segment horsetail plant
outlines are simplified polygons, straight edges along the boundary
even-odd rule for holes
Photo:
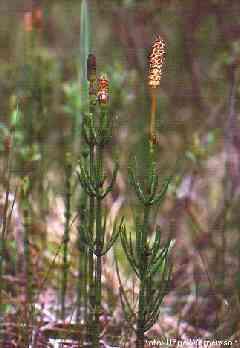
[[[82,157],[88,162],[89,151],[82,135],[83,133],[83,124],[84,112],[90,108],[90,102],[88,92],[88,73],[86,63],[90,48],[90,19],[87,1],[83,0],[81,2],[80,29],[80,53],[79,57],[80,65],[79,73],[80,95],[81,110],[78,113],[75,124],[75,145],[78,152],[79,145],[80,145]],[[84,322],[87,323],[88,319],[87,317],[88,313],[88,303],[87,292],[90,287],[91,280],[93,279],[92,263],[88,248],[84,245],[82,237],[82,230],[85,229],[88,223],[88,218],[85,216],[89,216],[88,209],[89,199],[85,192],[81,188],[78,209],[78,214],[80,218],[80,222],[78,228],[78,248],[79,252],[78,269],[77,292],[77,313],[76,318],[78,323],[80,319],[81,305],[83,305],[84,311]]]
[[[89,112],[93,118],[94,117],[96,106],[96,89],[97,77],[96,73],[97,71],[96,62],[96,58],[93,54],[89,54],[87,61],[87,78],[89,82]],[[89,274],[89,297],[90,311],[88,321],[88,336],[91,337],[93,332],[94,314],[95,296],[94,273],[94,255],[93,251],[90,247],[88,251]],[[94,161],[95,143],[95,139],[92,133],[88,138],[85,133],[85,124],[83,130],[84,138],[87,145],[89,149],[89,173],[90,177],[93,177],[94,171]],[[95,212],[95,199],[94,195],[89,195],[89,221],[88,230],[93,239],[94,228]],[[83,237],[84,240],[84,234]]]
[[[90,105],[89,112],[85,114],[83,122],[83,132],[86,143],[89,148],[89,161],[81,160],[79,163],[80,169],[77,174],[81,185],[85,191],[89,198],[89,219],[88,228],[82,228],[82,235],[84,242],[89,247],[89,273],[90,277],[89,282],[90,312],[90,323],[89,330],[91,343],[94,348],[99,348],[100,324],[102,294],[102,258],[111,248],[118,237],[123,222],[121,221],[119,225],[115,222],[111,236],[107,241],[106,237],[107,215],[104,211],[103,200],[112,190],[116,180],[119,165],[115,165],[110,183],[107,183],[107,178],[104,172],[103,164],[104,160],[104,151],[106,144],[110,141],[112,128],[111,123],[111,118],[108,111],[109,93],[109,83],[106,75],[101,75],[97,82],[96,75],[96,69],[95,58],[91,55],[88,59]]]
[[[162,245],[160,226],[155,227],[153,242],[149,235],[151,228],[151,214],[154,207],[158,207],[165,197],[171,177],[167,178],[162,187],[158,191],[159,181],[156,165],[156,147],[157,143],[156,138],[156,97],[157,99],[156,89],[160,83],[165,51],[165,43],[159,36],[155,41],[150,58],[149,77],[148,82],[151,95],[151,105],[149,143],[149,171],[148,171],[145,186],[137,178],[136,169],[130,167],[129,172],[130,183],[133,187],[140,204],[143,216],[137,215],[135,222],[135,236],[134,240],[130,231],[128,235],[125,225],[121,225],[121,241],[124,251],[129,262],[139,281],[138,309],[137,313],[136,338],[136,348],[144,348],[144,344],[145,332],[149,330],[158,319],[160,312],[160,307],[166,293],[170,278],[171,270],[169,259],[169,255],[173,242],[169,240]],[[125,314],[130,311],[133,317],[134,312],[129,303],[122,287],[120,292]]]

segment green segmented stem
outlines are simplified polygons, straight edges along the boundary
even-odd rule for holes
[[[95,296],[95,291],[94,270],[94,256],[93,251],[89,249],[88,256],[89,270],[88,268],[89,280],[89,296],[90,308],[88,328],[88,333],[89,337],[92,337],[93,333],[94,312]],[[95,211],[95,197],[90,195],[89,200],[89,233],[92,240],[94,240],[94,233]],[[94,177],[93,176],[94,170],[94,147],[92,144],[90,147],[90,178]]]
[[[96,280],[95,289],[95,311],[94,315],[95,325],[94,342],[93,340],[94,347],[98,347],[99,343],[100,329],[100,320],[101,308],[102,288],[101,284],[102,278],[102,243],[103,232],[102,227],[102,199],[98,196],[96,204],[96,261],[95,282]],[[103,159],[103,148],[100,144],[97,147],[97,165],[98,181],[99,189],[101,188],[101,184]]]
[[[157,100],[156,90],[151,90],[151,110],[149,124],[149,134],[148,138],[149,152],[149,168],[147,172],[147,179],[145,185],[138,181],[136,171],[130,168],[129,173],[130,182],[141,205],[143,214],[143,219],[140,213],[137,215],[135,223],[135,243],[133,244],[131,233],[127,235],[126,227],[122,225],[121,232],[121,242],[125,253],[132,268],[139,280],[139,290],[136,331],[136,348],[144,348],[145,332],[152,327],[159,317],[161,304],[166,293],[166,284],[168,284],[170,277],[170,271],[168,257],[171,247],[171,242],[169,241],[162,247],[161,240],[160,228],[156,227],[154,240],[151,244],[148,235],[150,231],[150,221],[152,209],[159,206],[166,194],[168,186],[173,176],[168,178],[159,190],[159,178],[157,174],[156,157],[156,122]],[[120,289],[122,302],[125,314],[129,311],[130,304],[126,300],[123,289]],[[155,278],[159,279],[157,284]],[[132,308],[130,312],[134,312]]]

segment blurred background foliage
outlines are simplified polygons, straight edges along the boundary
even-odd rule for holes
[[[240,143],[239,139],[240,11],[240,2],[236,0],[188,0],[184,1],[132,0],[89,0],[88,4],[90,12],[91,38],[90,51],[97,56],[97,73],[106,72],[110,81],[110,111],[115,119],[114,137],[108,149],[109,167],[113,156],[119,158],[121,173],[111,204],[121,195],[127,201],[123,209],[130,222],[128,186],[126,172],[129,162],[135,155],[144,176],[147,123],[150,103],[146,80],[147,76],[147,60],[150,47],[157,34],[161,34],[167,41],[167,58],[158,100],[158,118],[159,170],[162,178],[174,170],[176,162],[181,159],[161,215],[156,218],[167,232],[177,240],[173,262],[175,266],[175,276],[172,287],[176,290],[189,270],[189,292],[197,297],[202,293],[209,296],[212,308],[221,314],[224,299],[228,304],[227,311],[239,301],[240,288],[238,275],[240,267],[239,194]],[[73,151],[72,132],[75,117],[79,117],[84,103],[80,97],[79,77],[81,72],[80,13],[81,0],[48,1],[12,0],[0,2],[0,101],[1,163],[4,163],[4,142],[11,126],[11,115],[18,102],[21,113],[15,126],[16,150],[14,172],[17,177],[31,172],[35,195],[33,207],[36,211],[35,232],[46,233],[42,225],[51,210],[51,198],[62,194],[62,179],[64,167],[64,154],[68,151]],[[29,33],[24,15],[35,5],[42,9],[42,20],[35,33]],[[198,327],[204,327],[204,316],[209,309],[205,303],[197,315]],[[208,326],[218,328],[219,314],[209,320]],[[52,235],[62,226],[60,222],[50,228]],[[184,298],[186,289],[182,284],[183,290],[178,290]],[[75,155],[80,157],[80,150],[74,148]],[[235,323],[227,333],[232,334]]]

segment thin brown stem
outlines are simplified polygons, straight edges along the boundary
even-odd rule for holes
[[[157,102],[157,98],[156,91],[153,89],[151,89],[151,112],[150,116],[149,133],[149,140],[152,145],[156,142],[156,120]]]

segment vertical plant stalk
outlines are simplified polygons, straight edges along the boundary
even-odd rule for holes
[[[89,249],[87,252],[88,260],[88,271],[89,293],[89,305],[88,330],[88,337],[92,340],[93,333],[94,329],[94,316],[95,294],[95,290],[94,267],[94,255],[93,250]],[[89,82],[89,87],[88,91],[89,97],[89,111],[93,118],[93,120],[96,116],[96,89],[95,91],[97,77],[96,74],[96,57],[89,53],[87,61],[87,79]],[[94,239],[95,210],[96,201],[96,197],[93,195],[89,195],[89,225],[88,227],[91,238]],[[90,179],[94,177],[95,148],[96,144],[93,134],[92,133],[88,142],[89,150],[89,171]]]
[[[97,348],[99,344],[100,330],[100,318],[101,312],[102,290],[102,251],[103,241],[102,220],[102,198],[98,195],[96,205],[96,260],[95,283],[95,308],[94,319],[95,323],[94,332],[94,337],[93,346]],[[103,176],[102,170],[103,162],[103,148],[102,144],[98,144],[96,151],[97,172],[98,182],[97,184],[100,189],[102,185],[101,181]]]
[[[89,249],[88,252],[88,270],[89,292],[89,309],[88,326],[88,335],[90,339],[93,335],[94,315],[95,293],[94,265],[94,255],[93,250]],[[94,235],[95,213],[95,198],[92,194],[89,198],[89,225],[88,227],[91,238],[94,239]],[[90,160],[89,166],[89,170],[90,178],[93,178],[94,174],[94,147],[93,142],[91,145],[90,143],[89,162]]]
[[[68,272],[69,268],[68,253],[69,236],[70,230],[71,208],[71,185],[72,167],[71,160],[69,157],[69,152],[66,157],[66,165],[65,176],[66,174],[65,183],[65,214],[64,212],[65,218],[64,234],[63,243],[63,257],[62,280],[61,303],[61,319],[65,321],[65,304],[66,296],[68,281]]]
[[[26,299],[25,316],[25,321],[26,323],[25,328],[24,341],[27,348],[30,345],[31,341],[30,325],[33,319],[33,291],[32,270],[31,259],[30,246],[31,224],[30,186],[30,180],[29,176],[24,176],[21,189],[21,197],[23,209],[23,216],[24,238],[24,258],[25,280],[25,295]]]
[[[86,228],[87,221],[86,217],[87,213],[86,205],[87,207],[87,197],[86,193],[82,190],[80,194],[80,201],[78,210],[79,212],[80,223],[78,227],[78,249],[79,253],[78,264],[78,268],[77,291],[77,309],[76,320],[79,324],[81,317],[81,310],[83,305],[84,313],[84,322],[86,322],[87,314],[87,306],[88,308],[87,299],[88,273],[87,251],[82,239],[82,230]]]
[[[125,225],[121,230],[121,240],[124,251],[130,264],[139,280],[139,292],[137,318],[136,337],[136,348],[144,348],[145,333],[152,327],[159,317],[161,304],[166,293],[166,289],[170,276],[170,267],[168,257],[171,246],[170,240],[162,246],[161,241],[161,235],[159,226],[154,232],[154,241],[150,243],[148,236],[150,229],[150,221],[152,209],[159,206],[160,202],[164,199],[171,177],[169,177],[158,193],[158,177],[156,167],[156,124],[157,98],[156,89],[160,84],[165,52],[165,42],[158,36],[153,45],[152,52],[149,59],[150,64],[149,69],[148,83],[150,88],[151,108],[149,123],[149,169],[147,173],[146,185],[142,185],[137,179],[135,172],[131,167],[129,173],[130,181],[140,202],[142,208],[143,218],[137,215],[135,230],[135,246],[133,242],[131,235],[127,235]],[[131,312],[131,317],[134,317],[134,312],[129,303],[123,289],[122,288],[120,293],[125,313]]]
[[[89,220],[88,229],[83,230],[83,238],[89,247],[89,294],[90,308],[89,337],[93,348],[99,348],[100,328],[100,321],[102,298],[102,258],[111,248],[118,237],[121,229],[122,221],[118,228],[115,222],[111,236],[107,241],[105,241],[106,225],[107,218],[103,211],[103,200],[112,190],[115,183],[118,169],[116,164],[110,184],[105,184],[106,179],[103,173],[103,154],[105,145],[109,142],[111,134],[110,117],[108,111],[108,81],[106,77],[101,76],[99,79],[97,94],[92,88],[94,85],[90,83],[91,98],[90,111],[85,117],[83,127],[85,140],[89,147],[90,151],[90,157],[88,165],[84,162],[80,160],[80,172],[77,173],[82,187],[89,197]],[[99,109],[95,108],[96,96],[99,103]],[[99,111],[99,118],[96,118],[97,111]]]
[[[153,146],[156,142],[156,120],[157,102],[157,97],[156,92],[157,91],[153,90],[151,92],[151,108],[149,134],[149,138],[150,148],[154,147]],[[151,151],[153,151],[152,148]]]
[[[86,0],[81,0],[80,17],[80,42],[79,67],[80,65],[79,74],[80,97],[81,107],[81,112],[78,112],[78,116],[75,118],[75,122],[73,130],[73,135],[75,148],[78,152],[80,146],[82,154],[84,153],[87,146],[84,142],[83,134],[84,118],[84,113],[88,111],[89,103],[88,92],[87,69],[86,63],[90,48],[90,24],[88,7]],[[80,224],[78,230],[79,234],[78,241],[79,258],[78,265],[77,297],[77,321],[80,321],[81,304],[84,306],[84,323],[88,321],[87,314],[88,316],[88,302],[87,293],[90,281],[93,277],[91,270],[90,252],[84,243],[83,238],[83,231],[89,227],[89,222],[84,215],[86,212],[88,216],[92,214],[91,203],[89,208],[89,198],[83,190],[80,194],[79,212],[80,220]],[[89,213],[86,207],[90,209]],[[83,157],[87,157],[84,154]]]
[[[149,138],[149,151],[150,171],[148,175],[147,192],[151,192],[151,178],[154,174],[154,145],[156,145],[156,124],[157,102],[157,88],[159,87],[162,75],[162,67],[164,62],[165,50],[165,43],[159,36],[155,41],[153,45],[152,52],[150,56],[149,63],[149,72],[148,81],[150,89],[151,105],[151,110],[149,123],[150,127]],[[145,310],[146,305],[145,301],[146,297],[145,296],[146,288],[149,284],[146,280],[146,270],[147,258],[146,254],[147,250],[147,234],[149,230],[149,220],[150,208],[148,205],[144,205],[144,217],[143,228],[140,253],[141,257],[139,261],[140,286],[138,310],[137,337],[136,348],[144,348],[144,342]]]
[[[83,298],[83,313],[84,323],[88,324],[87,323],[88,317],[88,271],[89,267],[88,258],[88,251],[86,247],[83,251],[82,256],[83,254],[83,292],[82,290]]]
[[[30,239],[29,241],[30,235],[30,219],[29,210],[27,206],[27,200],[30,198],[26,196],[25,199],[25,203],[26,205],[23,212],[24,224],[24,248],[25,268],[25,273],[26,279],[25,277],[26,285],[26,299],[27,303],[30,307],[32,303],[32,276],[30,260],[31,260],[30,251]]]
[[[145,312],[145,307],[149,304],[145,303],[145,288],[148,284],[146,282],[146,272],[147,258],[146,254],[147,246],[147,235],[149,228],[149,216],[150,210],[149,206],[145,206],[144,209],[144,215],[143,230],[142,228],[143,233],[142,237],[141,246],[139,252],[141,256],[139,261],[140,287],[138,307],[137,333],[137,342],[136,347],[139,348],[144,348],[144,338]]]

